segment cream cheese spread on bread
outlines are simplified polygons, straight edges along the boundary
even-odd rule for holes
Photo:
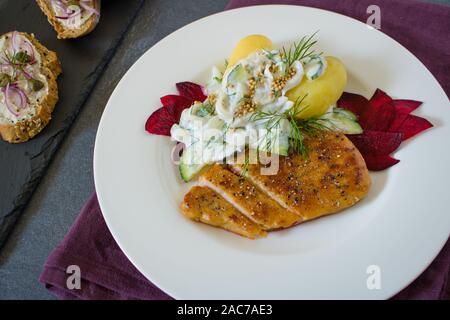
[[[65,1],[51,0],[47,2],[49,2],[55,17],[57,17],[59,22],[64,28],[71,29],[79,29],[91,16],[96,13],[91,10],[87,10],[86,7],[93,8],[95,7],[94,0],[74,1],[72,5],[71,1]],[[81,1],[82,2],[84,6],[81,5]]]
[[[101,1],[99,0],[36,0],[37,3],[46,16],[49,22],[54,28],[57,33],[58,39],[62,39],[77,38],[88,34],[94,30],[100,19]]]
[[[58,100],[57,76],[62,72],[61,66],[56,53],[47,49],[31,34],[14,31],[0,36],[0,137],[4,140],[11,143],[21,143],[27,141],[35,136],[49,123],[53,111]]]
[[[11,32],[0,36],[0,124],[10,123],[13,124],[31,118],[35,115],[36,110],[35,106],[48,94],[48,82],[46,77],[41,71],[42,60],[41,55],[31,41],[21,34],[17,32]]]

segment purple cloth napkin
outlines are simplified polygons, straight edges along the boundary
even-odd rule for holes
[[[170,299],[170,297],[161,291],[138,272],[121,251],[112,237],[104,221],[98,204],[97,197],[93,194],[83,209],[74,225],[61,243],[52,253],[45,264],[40,280],[51,291],[62,299]],[[376,4],[381,7],[381,30],[400,42],[416,55],[431,71],[441,84],[449,97],[450,93],[450,41],[448,35],[450,28],[450,6],[430,4],[412,0],[300,0],[271,1],[259,0],[234,0],[229,3],[227,9],[260,4],[294,4],[315,7],[337,12],[365,21],[367,18],[366,9],[369,5]],[[392,298],[396,299],[450,299],[450,239],[441,252],[424,273],[405,289]],[[81,289],[68,289],[66,283],[69,275],[66,271],[69,265],[78,265],[81,271]]]
[[[64,239],[51,254],[44,265],[44,269],[40,277],[40,282],[44,283],[48,289],[62,299],[96,299],[100,300],[125,299],[170,299],[170,297],[149,282],[131,263],[119,248],[108,229],[102,215],[95,192],[85,205],[71,229]],[[66,283],[68,278],[71,274],[66,273],[67,268],[72,265],[80,267],[81,281],[81,289],[68,289]]]

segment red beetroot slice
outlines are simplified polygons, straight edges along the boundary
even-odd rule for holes
[[[173,125],[179,122],[182,110],[177,109],[175,105],[167,105],[169,106],[162,107],[152,113],[146,122],[145,126],[145,130],[149,133],[159,135],[170,136],[170,130]]]
[[[399,132],[403,133],[403,140],[409,139],[410,138],[429,128],[433,127],[433,125],[427,120],[423,118],[413,115],[408,115],[408,116],[401,126],[398,130]]]
[[[410,113],[419,107],[422,103],[422,102],[411,100],[393,100],[393,102],[396,114],[394,119],[389,128],[388,131],[393,132],[398,132],[405,121],[408,117]]]
[[[393,100],[394,107],[398,110],[406,111],[410,113],[417,109],[418,107],[422,105],[422,102],[413,100],[397,99],[399,100]]]
[[[392,98],[383,91],[380,89],[376,89],[375,93],[373,95],[369,101],[371,106],[376,109],[387,103],[391,103],[393,101]]]
[[[400,162],[401,161],[394,158],[389,155],[363,155],[365,161],[368,169],[372,171],[380,171],[388,168]]]
[[[348,135],[348,137],[358,149],[364,157],[367,155],[387,155],[393,152],[399,147],[403,140],[403,133],[384,132],[378,131],[373,131],[367,130],[362,133],[364,134],[354,135]]]
[[[179,108],[183,108],[183,109],[191,106],[194,101],[188,98],[178,95],[167,95],[160,98],[161,103],[165,106],[171,105],[175,105]]]
[[[388,102],[380,105],[377,103],[373,104],[369,104],[369,106],[361,116],[360,115],[359,122],[364,130],[385,131],[389,129],[396,115],[395,107],[392,102]]]
[[[352,93],[344,92],[341,97],[338,101],[337,103],[337,107],[345,109],[350,111],[354,113],[358,117],[362,115],[369,107],[369,102],[364,96],[357,94]]]
[[[177,90],[178,90],[180,95],[194,101],[198,101],[203,102],[207,97],[202,86],[199,85],[191,82],[181,82],[176,84]]]
[[[395,111],[395,117],[387,130],[389,132],[398,132],[400,128],[409,115],[409,112],[406,111],[401,109],[396,108]]]

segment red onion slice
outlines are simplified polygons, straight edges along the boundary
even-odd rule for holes
[[[13,92],[17,94],[20,100],[19,105],[17,105],[18,109],[25,109],[27,106],[27,97],[23,90],[18,87],[17,84],[7,84],[5,88],[2,88],[2,92],[4,92],[5,98],[5,104],[7,108],[11,113],[17,117],[18,115],[19,117],[19,112],[17,112],[13,102],[12,99],[13,97],[11,96]]]
[[[80,6],[87,11],[98,16],[100,15],[100,12],[94,7],[89,5],[88,3],[92,2],[89,0],[81,0],[80,2]]]
[[[30,62],[27,63],[32,64],[36,63],[35,54],[35,52],[33,46],[27,41],[23,41],[23,46],[25,50],[30,57],[31,58]]]
[[[61,1],[59,0],[51,0],[52,4],[58,7],[65,12],[67,9],[67,5]]]
[[[68,6],[66,12],[68,19],[72,19],[81,15],[81,8],[79,6],[75,6],[78,8],[75,10],[71,10]]]
[[[11,43],[12,48],[13,52],[13,56],[14,55],[19,52],[23,51],[29,55],[30,57],[30,61],[26,63],[33,65],[36,61],[35,56],[35,51],[33,45],[28,41],[24,39],[20,38],[19,34],[16,30],[12,32]],[[11,65],[10,61],[5,61],[7,62],[3,64],[7,64]]]
[[[52,0],[52,5],[59,7],[64,13],[64,15],[55,15],[55,18],[65,20],[67,20],[76,16],[79,15],[81,10],[70,10],[69,6],[67,1],[59,0]]]
[[[28,104],[27,99],[27,97],[24,91],[21,89],[17,87],[16,89],[15,87],[16,92],[19,94],[21,102],[19,103],[21,103],[20,107],[21,109],[25,109],[26,108]]]
[[[18,95],[20,100],[20,104],[18,105],[19,109],[23,109],[26,108],[27,104],[27,98],[25,93],[19,87],[15,86],[10,86],[10,90],[11,90],[15,91]]]
[[[5,64],[10,64],[10,61],[8,59],[7,60],[5,56],[0,56],[0,63]]]
[[[5,88],[2,88],[3,94],[4,92],[5,100],[5,104],[7,108],[10,113],[17,117],[19,116],[19,113],[15,110],[14,109],[10,102],[10,86],[8,83]]]
[[[10,63],[3,63],[1,64],[0,65],[0,71],[4,72],[5,70],[9,71],[8,69],[12,67]]]
[[[99,16],[100,12],[94,7],[89,4],[93,1],[87,0],[80,0],[79,3],[80,10],[70,10],[69,6],[69,2],[66,0],[52,0],[52,4],[60,8],[61,10],[65,12],[65,14],[63,15],[56,15],[54,16],[58,19],[67,20],[78,16],[81,15],[81,8],[85,10],[86,11]]]
[[[67,6],[65,4],[58,0],[52,0],[52,4],[53,4],[61,9],[65,14],[64,16],[56,15],[55,14],[55,18],[60,19],[67,19],[70,17],[67,14]]]
[[[17,44],[18,46],[17,40],[18,42],[17,36],[18,38],[18,33],[17,31],[13,31],[12,36],[11,42],[12,44],[13,53],[16,53],[18,49]]]
[[[25,70],[23,69],[19,71],[21,71],[21,73],[26,77],[24,78],[31,79],[33,78],[31,74]]]

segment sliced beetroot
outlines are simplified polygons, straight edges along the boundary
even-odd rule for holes
[[[341,97],[338,101],[337,103],[337,107],[341,108],[346,109],[354,113],[358,117],[362,115],[368,107],[369,106],[369,102],[364,96],[352,93],[344,92]]]
[[[198,101],[203,102],[207,97],[205,91],[203,87],[197,84],[190,82],[181,82],[176,84],[177,89],[180,95],[194,101]]]
[[[194,101],[188,98],[178,95],[167,95],[160,98],[161,102],[164,106],[172,105],[176,105],[179,108],[183,108],[183,109],[191,106]]]
[[[359,123],[364,130],[363,134],[357,135],[348,135],[348,137],[360,151],[364,158],[369,169],[375,171],[385,169],[398,163],[399,160],[392,158],[389,154],[396,150],[400,146],[401,142],[431,127],[431,123],[425,119],[410,114],[423,103],[419,101],[400,99],[394,100],[381,89],[377,89],[369,101],[361,95],[349,93],[344,93],[337,103],[337,106],[351,111],[357,115]]]
[[[362,133],[364,134],[354,135],[349,135],[348,137],[363,155],[384,155],[389,154],[395,151],[400,145],[403,140],[403,133],[384,132],[378,131],[373,131],[367,130]]]
[[[195,101],[199,101],[192,96],[176,95],[167,95],[160,98],[160,100],[164,107],[171,109],[170,112],[174,115],[175,123],[179,122],[181,115],[183,111],[191,106]],[[192,95],[196,95],[195,90],[196,92],[195,86],[200,87],[200,90],[203,90],[200,86],[193,83],[187,82],[177,83],[177,87],[180,93],[186,94],[187,87],[191,87],[190,91]],[[184,89],[180,90],[179,86]],[[202,96],[202,102],[204,99]]]
[[[413,100],[397,99],[399,100],[393,100],[394,107],[398,110],[406,111],[410,113],[417,109],[420,105],[421,107],[422,102]]]
[[[181,116],[181,112],[185,109],[179,108],[173,104],[172,105],[168,105],[160,108],[151,114],[151,116],[147,120],[145,126],[145,130],[150,133],[158,135],[170,136],[170,130],[173,125],[178,123]]]
[[[170,130],[173,125],[178,123],[184,109],[188,108],[196,101],[204,101],[206,98],[203,87],[191,82],[183,82],[175,84],[180,95],[167,95],[160,98],[163,107],[155,111],[147,120],[145,126],[146,131],[152,134],[170,136]]]
[[[392,132],[398,132],[401,127],[406,119],[407,119],[409,115],[409,111],[407,111],[403,109],[396,108],[395,111],[395,117],[391,123],[387,131]]]
[[[433,127],[433,125],[427,120],[423,118],[413,115],[408,115],[408,116],[401,126],[398,130],[399,132],[403,133],[403,140],[409,139],[410,138],[429,128]]]
[[[380,89],[376,89],[375,93],[373,95],[370,100],[369,100],[372,107],[376,109],[387,103],[391,103],[392,102],[392,98],[383,91]]]
[[[364,130],[385,131],[390,127],[396,116],[396,112],[392,102],[388,102],[380,105],[378,104],[369,104],[369,107],[365,111],[359,118],[359,122],[361,126]]]
[[[400,162],[401,161],[394,158],[389,155],[363,155],[365,161],[368,169],[372,171],[380,171],[388,168]]]
[[[389,128],[388,127],[388,131],[392,132],[396,132],[400,130],[401,127],[411,112],[418,108],[422,103],[423,102],[411,100],[393,100],[393,104],[395,109],[396,114],[394,119]]]

